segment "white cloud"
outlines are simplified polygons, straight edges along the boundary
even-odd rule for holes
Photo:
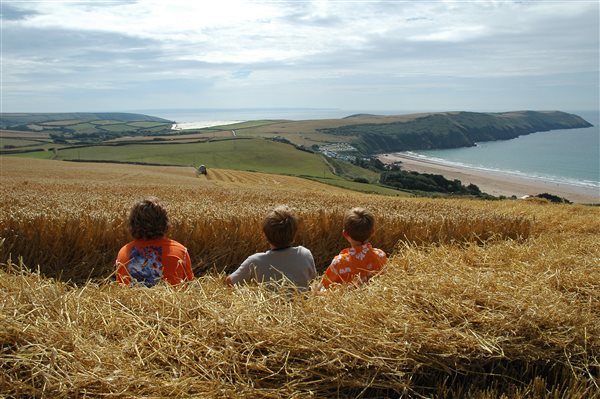
[[[480,79],[477,85],[486,85],[485,79],[529,77],[598,72],[598,1],[471,1],[258,1],[224,0],[216,1],[144,0],[133,2],[79,2],[73,1],[3,2],[3,67],[4,95],[13,95],[21,84],[33,91],[36,85],[58,92],[66,87],[93,91],[94,86],[106,90],[130,85],[159,87],[163,80],[180,81],[181,99],[194,98],[192,81],[211,82],[210,86],[229,91],[218,98],[234,97],[235,90],[243,87],[248,98],[267,87],[274,92],[289,93],[286,97],[308,102],[307,91],[326,91],[331,102],[336,91],[362,92],[365,103],[379,101],[368,93],[403,89],[434,89],[427,80],[435,80],[442,90],[455,90],[452,79]]]
[[[483,36],[486,32],[486,27],[479,25],[475,26],[456,26],[425,34],[408,37],[407,40],[412,41],[447,42],[460,42]]]

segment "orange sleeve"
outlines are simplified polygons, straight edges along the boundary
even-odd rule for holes
[[[384,267],[386,264],[388,260],[386,253],[383,250],[377,249],[375,252],[379,259],[379,271],[383,271]]]
[[[127,251],[125,246],[119,252],[117,257],[116,264],[116,280],[119,285],[123,285],[128,286],[131,284],[131,276],[127,270],[126,263],[129,261],[126,259],[126,255]]]
[[[325,289],[329,288],[331,284],[337,283],[341,283],[343,282],[339,275],[335,269],[334,261],[340,256],[338,255],[332,262],[326,270],[323,276],[321,284]]]
[[[181,252],[177,254],[172,254],[165,258],[163,279],[167,281],[170,285],[176,286],[185,281],[192,281],[194,277],[191,265],[191,260],[186,248],[180,245]]]
[[[184,280],[191,281],[195,278],[193,273],[191,260],[189,254],[189,253],[186,248],[185,257],[185,263],[184,268],[185,276]]]

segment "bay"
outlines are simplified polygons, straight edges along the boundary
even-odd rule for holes
[[[486,170],[498,171],[526,177],[587,187],[600,187],[600,142],[599,111],[570,111],[582,117],[595,126],[589,128],[556,130],[534,133],[509,140],[476,143],[475,147],[407,152],[407,154],[449,165]]]

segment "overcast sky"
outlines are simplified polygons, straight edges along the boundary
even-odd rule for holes
[[[288,107],[333,108],[348,110],[453,110],[496,111],[526,109],[591,110],[599,107],[599,1],[240,1],[150,0],[126,1],[1,1],[2,60],[2,112],[123,111],[150,109],[201,108],[257,108]]]

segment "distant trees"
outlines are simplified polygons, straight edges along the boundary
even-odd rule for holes
[[[547,193],[542,193],[535,196],[536,197],[545,199],[553,203],[561,203],[572,204],[572,202],[565,198],[555,195]]]
[[[356,157],[352,162],[354,165],[377,172],[381,172],[386,170],[386,165],[381,161],[377,158],[373,157],[369,158],[364,158]]]
[[[61,134],[55,133],[50,133],[49,136],[53,143],[60,144],[67,144],[68,142],[65,137]]]
[[[470,184],[466,187],[459,179],[449,180],[441,175],[413,172],[414,171],[388,171],[381,174],[381,183],[386,185],[401,189],[443,193],[447,194],[470,195],[481,197],[485,195],[476,185]]]

